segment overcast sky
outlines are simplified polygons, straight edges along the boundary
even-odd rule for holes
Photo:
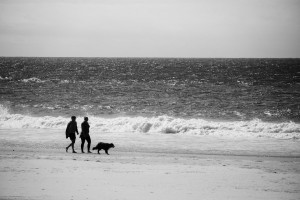
[[[0,0],[0,56],[57,56],[62,57],[66,56],[99,57],[300,57],[300,0]]]

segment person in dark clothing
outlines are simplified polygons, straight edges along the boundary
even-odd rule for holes
[[[73,153],[77,153],[74,149],[75,139],[76,141],[76,136],[75,132],[77,132],[77,136],[79,133],[77,127],[76,117],[72,115],[71,120],[68,124],[66,130],[66,138],[70,137],[71,143],[70,145],[66,147],[66,152],[68,152],[68,148],[72,146],[72,151]]]
[[[81,142],[81,149],[82,153],[85,153],[83,149],[84,149],[84,145],[85,141],[85,139],[88,143],[87,147],[88,153],[91,153],[90,148],[91,143],[91,139],[89,133],[89,126],[90,128],[88,121],[88,117],[84,117],[84,121],[81,125],[81,127],[82,131],[80,136],[82,144]]]

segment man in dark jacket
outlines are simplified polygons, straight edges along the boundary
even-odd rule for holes
[[[66,146],[66,152],[68,152],[68,149],[71,145],[72,147],[72,149],[73,153],[77,153],[74,149],[75,139],[76,141],[76,136],[75,132],[77,132],[77,136],[79,133],[77,127],[76,117],[72,115],[71,120],[68,124],[66,130],[66,138],[70,137],[71,143],[67,148]]]
[[[80,137],[82,142],[81,145],[81,149],[82,153],[85,153],[83,149],[84,147],[85,139],[88,143],[87,148],[88,149],[88,153],[91,153],[90,148],[91,143],[91,139],[89,133],[89,127],[90,127],[88,123],[88,117],[84,117],[84,121],[81,125],[82,132],[81,133]]]

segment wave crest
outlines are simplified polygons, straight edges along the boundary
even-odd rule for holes
[[[42,80],[38,78],[34,77],[26,79],[24,79],[20,80],[25,83],[43,83],[47,81],[43,80]]]
[[[90,116],[91,131],[98,132],[107,132],[116,133],[131,132],[153,134],[161,133],[166,134],[198,135],[203,136],[207,135],[214,136],[245,137],[263,137],[287,139],[300,139],[300,124],[292,122],[276,123],[264,122],[258,119],[247,121],[234,121],[228,122],[210,121],[202,119],[185,119],[166,116],[152,117],[121,117],[109,118],[94,116]],[[54,117],[50,116],[36,117],[18,114],[9,114],[8,109],[0,105],[0,128],[37,128],[35,129],[45,128],[65,129],[65,128],[70,119],[65,117]],[[80,129],[80,124],[83,117],[77,117],[78,128]]]

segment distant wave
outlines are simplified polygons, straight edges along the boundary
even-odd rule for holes
[[[26,83],[30,82],[35,83],[43,83],[47,81],[43,80],[42,80],[38,78],[34,77],[26,79],[22,79],[21,81]]]
[[[19,80],[20,81],[26,83],[40,83],[51,82],[63,84],[76,83],[82,83],[82,84],[86,83],[85,81],[81,81],[69,80],[51,79],[49,79],[43,80],[35,77],[31,77],[31,78]],[[11,78],[7,78],[7,77],[4,78],[0,77],[0,80],[11,80]]]
[[[4,77],[0,76],[0,80],[12,80],[12,78],[10,77]]]
[[[143,117],[139,116],[133,117],[120,117],[108,118],[93,116],[89,116],[90,120],[91,130],[96,130],[100,132],[122,133],[123,132],[134,132],[144,134],[155,134],[159,133],[164,134],[178,134],[187,135],[210,136],[249,137],[262,137],[286,139],[300,139],[300,124],[292,122],[278,123],[274,123],[264,122],[257,119],[249,121],[233,121],[229,122],[223,121],[210,121],[202,119],[185,119],[166,116],[150,117]],[[70,119],[63,117],[54,117],[50,116],[36,117],[18,114],[10,114],[7,108],[0,105],[0,128],[32,128],[36,129],[45,128],[66,129],[65,128]],[[79,129],[83,118],[81,115],[77,120]]]

